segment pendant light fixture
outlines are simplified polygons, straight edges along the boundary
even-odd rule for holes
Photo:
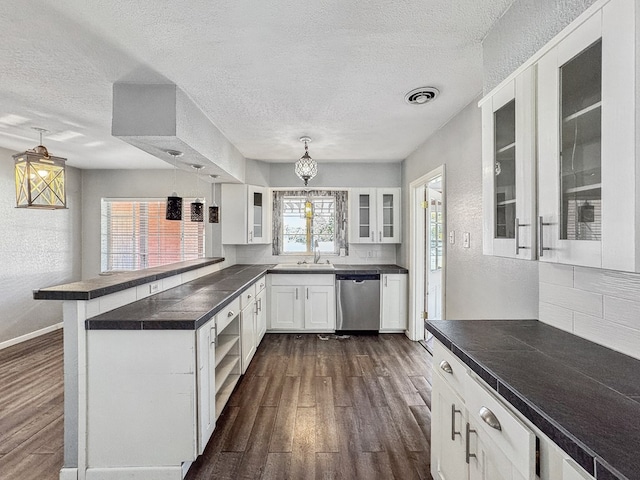
[[[202,165],[191,165],[196,171],[196,193],[197,197],[194,202],[191,203],[191,222],[203,222],[204,214],[204,206],[203,202],[199,197],[199,178],[200,170],[205,167]]]
[[[315,177],[317,173],[317,165],[316,161],[312,159],[309,155],[308,150],[308,143],[311,142],[311,138],[307,136],[303,136],[298,139],[305,144],[305,152],[303,156],[296,162],[295,167],[295,171],[296,175],[304,181],[304,185],[307,186],[309,180]]]
[[[173,157],[173,171],[174,175],[173,182],[173,192],[167,197],[166,210],[166,220],[177,221],[182,220],[183,204],[183,198],[178,196],[176,188],[177,162],[177,158],[183,156],[182,152],[175,150],[166,150],[167,154]]]
[[[41,128],[33,127],[40,134],[40,144],[32,149],[13,155],[15,166],[16,207],[21,208],[66,209],[65,170],[66,159],[49,155],[47,148],[42,145],[42,136],[47,130]]]
[[[213,179],[213,204],[209,208],[209,223],[219,223],[220,219],[220,213],[219,208],[216,202],[216,191],[215,187],[216,183],[216,179],[220,176],[213,174],[209,176]]]

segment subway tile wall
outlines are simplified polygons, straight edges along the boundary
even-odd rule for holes
[[[539,262],[539,317],[540,321],[633,357],[640,359],[640,275],[622,272],[552,264]]]

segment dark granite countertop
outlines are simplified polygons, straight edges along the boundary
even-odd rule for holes
[[[409,272],[406,268],[391,264],[333,264],[334,269],[330,267],[325,269],[321,268],[311,268],[307,269],[294,266],[290,268],[279,267],[270,269],[268,273],[277,274],[406,274]]]
[[[137,271],[125,272],[115,272],[111,274],[103,275],[86,280],[55,286],[48,287],[33,291],[33,298],[39,300],[89,300],[168,277],[210,265],[223,262],[224,258],[217,257],[186,261],[166,265]]]
[[[640,479],[640,361],[534,320],[470,320],[466,321],[426,321],[426,328],[510,404],[527,418],[586,470],[598,479]]]
[[[195,330],[204,324],[268,271],[271,265],[235,265],[214,273],[137,301],[86,320],[85,325],[86,330],[142,330],[157,329],[180,330]]]

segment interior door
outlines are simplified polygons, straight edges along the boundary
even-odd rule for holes
[[[427,306],[428,318],[432,320],[437,320],[442,319],[442,273],[443,251],[443,224],[442,201],[442,192],[434,188],[427,187],[428,205],[427,213],[428,237],[428,265],[426,269],[427,273]]]

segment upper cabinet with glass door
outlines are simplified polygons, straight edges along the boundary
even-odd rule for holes
[[[483,158],[483,254],[526,259],[535,259],[535,118],[534,92],[535,88],[534,67],[530,67],[490,96],[482,100]]]
[[[545,261],[638,272],[638,201],[636,143],[636,95],[637,63],[634,0],[611,0],[576,27],[538,61],[538,224],[539,234],[537,250],[540,260]]]
[[[370,188],[366,189],[356,188],[350,190],[350,235],[349,242],[354,243],[400,243],[400,188]]]
[[[222,184],[221,203],[222,244],[261,244],[270,243],[271,226],[269,220],[271,203],[268,196],[268,188],[257,186],[241,184]]]

